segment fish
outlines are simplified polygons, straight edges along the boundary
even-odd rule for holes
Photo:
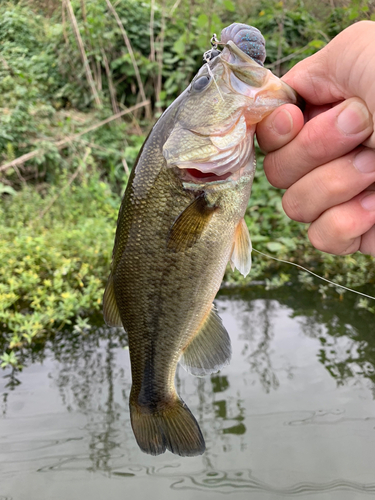
[[[110,272],[103,300],[103,310],[106,324],[125,328],[128,335],[132,380],[129,402],[131,422],[136,441],[143,452],[156,456],[168,450],[180,456],[196,456],[205,452],[205,441],[197,421],[176,390],[174,381],[178,363],[194,376],[204,376],[219,371],[229,363],[231,356],[230,338],[213,303],[229,262],[245,276],[249,273],[251,265],[251,239],[244,219],[255,171],[254,134],[257,123],[281,104],[298,102],[297,93],[263,66],[265,56],[264,39],[258,29],[239,23],[235,23],[222,31],[220,42],[205,54],[205,62],[186,90],[168,107],[156,123],[144,143],[130,176],[119,212]]]

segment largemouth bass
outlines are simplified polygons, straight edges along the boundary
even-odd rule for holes
[[[249,272],[251,263],[251,242],[244,218],[255,170],[253,138],[256,124],[280,104],[297,102],[297,94],[262,65],[265,57],[264,40],[259,31],[246,25],[234,24],[222,31],[223,51],[213,50],[191,84],[162,115],[145,142],[130,177],[119,213],[111,272],[104,296],[104,316],[108,325],[124,327],[128,334],[132,377],[130,400],[131,423],[138,444],[144,452],[157,455],[167,450],[182,456],[194,456],[204,453],[205,443],[197,421],[176,392],[174,380],[178,362],[190,373],[200,376],[216,372],[229,363],[231,352],[230,339],[213,304],[229,260],[244,276]]]

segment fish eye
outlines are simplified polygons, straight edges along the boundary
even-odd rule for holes
[[[202,76],[193,82],[192,86],[195,91],[200,91],[204,89],[208,84],[210,82],[210,78],[207,76]]]

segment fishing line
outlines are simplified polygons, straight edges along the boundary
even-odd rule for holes
[[[215,78],[208,63],[206,63],[207,68],[210,76],[214,82],[220,96],[223,101],[224,101],[224,99],[218,86]]]
[[[375,297],[368,295],[358,291],[354,290],[343,285],[337,284],[323,277],[322,277],[308,269],[307,269],[300,265],[292,262],[281,259],[271,256],[253,248],[253,252],[254,251],[266,257],[282,263],[289,264],[298,268],[324,281],[330,284],[335,286],[365,297],[375,301]]]

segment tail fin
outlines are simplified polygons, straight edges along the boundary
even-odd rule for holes
[[[167,448],[173,453],[182,456],[195,456],[203,454],[205,450],[205,442],[198,424],[195,418],[185,404],[181,399],[176,399],[175,402],[164,409],[153,412],[149,409],[136,404],[130,403],[130,407],[131,421],[134,434],[138,444],[143,452],[153,455],[158,455],[164,453]]]

